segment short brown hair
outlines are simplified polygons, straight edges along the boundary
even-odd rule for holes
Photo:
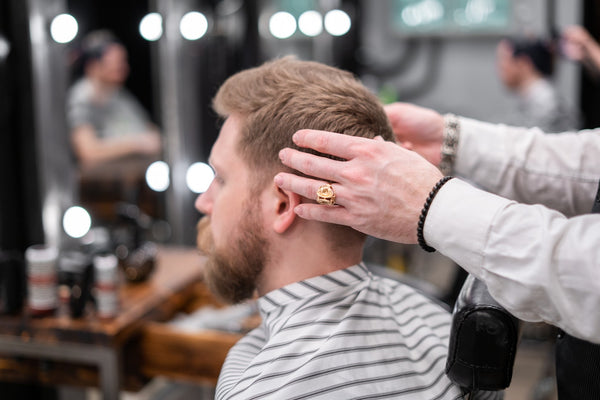
[[[262,174],[265,169],[280,170],[285,169],[278,157],[279,151],[286,147],[297,148],[292,141],[292,134],[301,129],[312,129],[325,130],[355,136],[373,138],[379,135],[386,140],[393,141],[393,134],[386,115],[378,98],[374,95],[350,73],[318,62],[304,61],[289,56],[264,63],[260,66],[242,71],[230,77],[220,88],[213,101],[214,110],[223,118],[235,114],[242,117],[242,136],[238,145],[241,156],[254,168]]]

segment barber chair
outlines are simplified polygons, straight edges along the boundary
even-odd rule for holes
[[[510,314],[491,297],[485,284],[470,274],[464,283],[454,307],[448,355],[446,366],[446,373],[450,380],[473,393],[481,391],[495,391],[505,389],[510,385],[520,331],[520,325],[519,320]]]
[[[471,275],[468,275],[460,291],[452,312],[452,322],[449,347],[446,365],[446,374],[452,382],[474,395],[487,391],[490,399],[498,397],[489,392],[498,392],[510,386],[517,347],[520,336],[520,322],[491,297],[485,284]],[[396,280],[413,287],[445,308],[446,304],[441,301],[441,294],[432,285],[382,266],[367,264],[367,266],[374,274]]]

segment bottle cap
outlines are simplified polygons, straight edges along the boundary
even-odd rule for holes
[[[56,260],[58,256],[58,249],[55,247],[42,244],[37,245],[33,245],[27,248],[25,252],[25,257],[28,262],[38,263],[42,263],[51,262]]]
[[[94,266],[96,274],[96,282],[114,282],[117,278],[117,271],[118,261],[117,257],[113,254],[106,254],[104,255],[98,255],[94,257]]]

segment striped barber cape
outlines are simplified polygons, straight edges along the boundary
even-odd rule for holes
[[[286,399],[463,399],[462,391],[450,382],[444,373],[451,319],[450,314],[434,302],[405,284],[371,274],[364,265],[356,265],[329,274],[294,283],[273,291],[260,298],[258,304],[263,321],[261,325],[243,338],[230,350],[220,375],[216,391],[216,399]]]

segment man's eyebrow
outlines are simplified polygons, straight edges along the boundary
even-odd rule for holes
[[[217,161],[217,163],[215,163],[214,157],[210,156],[207,161],[209,165],[213,170],[213,171],[218,172],[216,171],[221,169],[220,168]]]

